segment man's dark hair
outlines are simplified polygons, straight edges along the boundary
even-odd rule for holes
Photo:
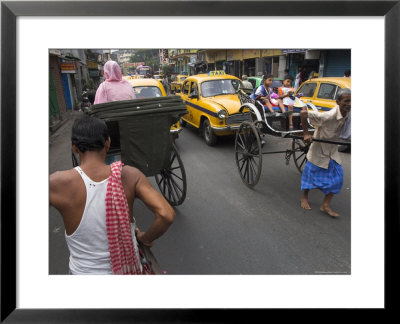
[[[265,80],[269,78],[273,78],[275,77],[271,74],[267,74],[263,75],[263,80]]]
[[[94,103],[96,92],[97,91],[91,90],[89,91],[88,91],[87,95],[89,102],[93,105]]]
[[[87,151],[99,151],[103,149],[105,145],[105,143],[109,136],[109,132],[106,124],[103,120],[85,115],[83,117],[75,120],[72,129],[71,140],[72,144],[78,148],[80,152],[84,153]]]
[[[350,77],[351,72],[350,71],[348,68],[347,70],[345,70],[344,74],[346,77]]]
[[[285,80],[289,79],[293,82],[294,81],[294,77],[292,75],[286,74],[288,75],[285,75],[283,80]]]

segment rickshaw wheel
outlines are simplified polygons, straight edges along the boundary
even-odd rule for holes
[[[72,164],[74,168],[79,165],[80,165],[79,158],[73,151],[71,151],[72,159]]]
[[[259,133],[255,126],[251,123],[246,121],[241,124],[239,129],[236,134],[235,145],[235,155],[237,167],[242,180],[250,189],[258,183],[261,173],[262,165],[262,160],[261,143]]]
[[[292,142],[292,147],[293,159],[296,166],[299,172],[302,173],[305,165],[307,161],[307,157],[306,156],[308,152],[310,145],[306,144],[303,139],[296,139],[294,138]]]
[[[155,176],[157,184],[161,192],[168,202],[173,206],[177,206],[183,203],[186,196],[187,185],[186,180],[186,175],[183,163],[176,149],[175,144],[173,144],[171,152],[170,160],[168,166]]]

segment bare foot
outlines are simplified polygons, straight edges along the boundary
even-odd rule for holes
[[[303,209],[310,210],[312,209],[309,204],[307,199],[303,197],[301,199],[301,206]]]
[[[321,211],[326,213],[330,216],[333,217],[337,217],[340,215],[336,213],[328,206],[323,206],[323,204],[320,208]]]

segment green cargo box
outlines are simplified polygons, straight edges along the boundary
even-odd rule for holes
[[[172,149],[172,136],[170,132],[171,126],[177,122],[181,116],[187,113],[185,105],[181,98],[176,96],[163,97],[111,102],[92,106],[88,112],[89,115],[99,118],[105,121],[109,128],[111,140],[111,153],[120,152],[122,163],[136,167],[147,176],[153,176],[157,174],[167,166],[170,160]]]

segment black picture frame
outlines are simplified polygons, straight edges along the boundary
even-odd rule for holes
[[[106,1],[102,2],[76,1],[67,2],[55,1],[2,1],[1,8],[1,189],[1,322],[12,323],[55,323],[162,322],[235,322],[239,314],[256,318],[264,315],[263,310],[206,310],[132,309],[16,309],[16,189],[16,62],[16,20],[18,16],[108,16],[111,11],[113,16],[259,16],[264,13],[269,16],[385,16],[385,128],[384,133],[370,124],[371,133],[365,136],[381,136],[385,146],[385,204],[385,311],[395,310],[395,295],[398,284],[398,276],[392,260],[398,256],[399,236],[399,214],[400,196],[398,187],[399,177],[399,138],[400,120],[399,116],[400,88],[399,84],[400,68],[400,1],[317,1],[155,1]],[[366,157],[374,151],[372,146],[371,151],[366,153]],[[375,195],[372,187],[371,196]]]

